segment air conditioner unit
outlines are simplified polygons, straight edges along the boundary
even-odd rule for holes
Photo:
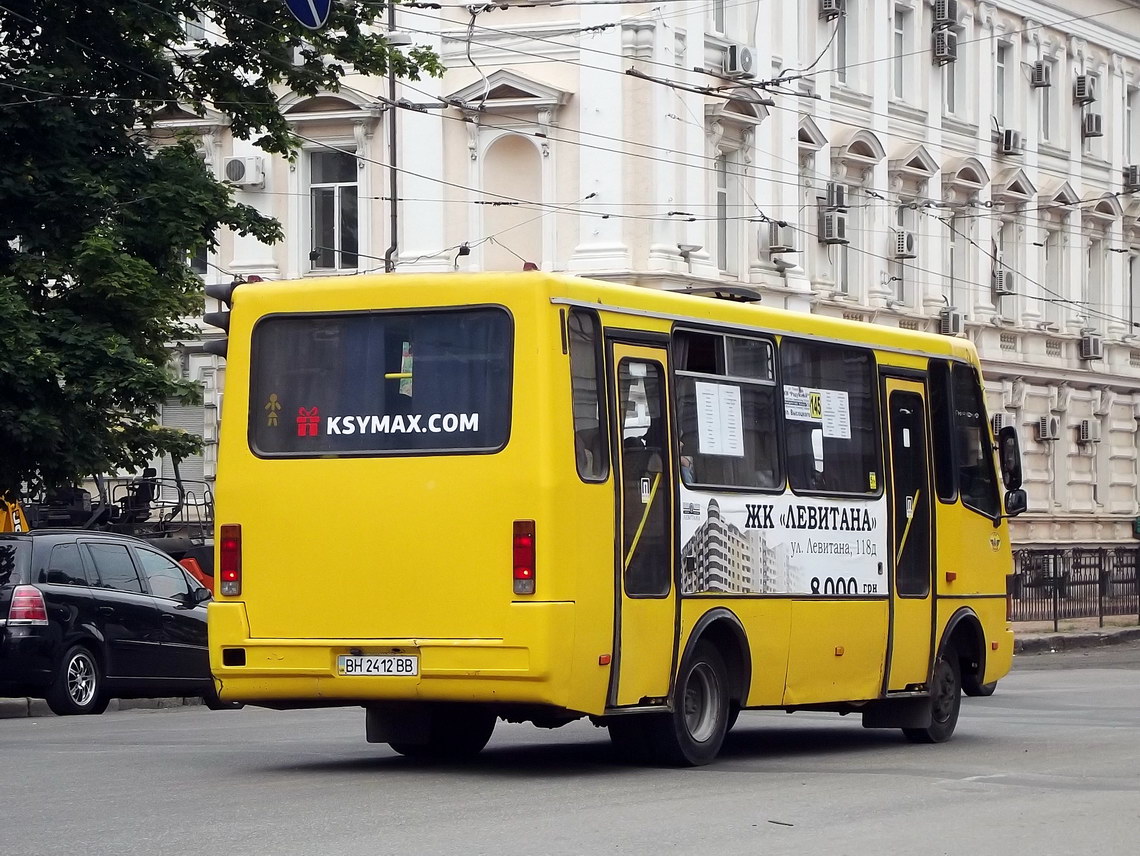
[[[1092,103],[1097,100],[1097,79],[1090,75],[1078,75],[1074,81],[1074,101],[1082,105]]]
[[[995,296],[1002,296],[1011,295],[1015,293],[1013,272],[999,264],[993,269],[992,278],[993,292]]]
[[[770,254],[779,254],[796,252],[795,231],[792,226],[772,221],[769,225],[769,242],[768,249]]]
[[[830,209],[839,209],[847,207],[847,186],[836,182],[829,182],[826,186],[826,207]]]
[[[1059,419],[1055,416],[1043,416],[1039,418],[1037,426],[1037,435],[1039,441],[1057,441],[1060,437],[1060,426]]]
[[[261,186],[264,182],[263,159],[259,156],[251,156],[249,157],[229,157],[224,159],[223,166],[223,174],[226,181],[236,186]]]
[[[730,44],[727,49],[723,69],[724,76],[732,78],[750,78],[755,76],[755,57],[752,48],[739,44]]]
[[[993,435],[996,439],[1003,428],[1013,425],[1013,419],[1012,415],[1004,412],[1000,412],[991,415],[991,426]]]
[[[939,315],[939,331],[942,335],[953,336],[960,336],[964,331],[964,317],[962,313],[952,308],[942,309]]]
[[[1021,132],[1014,130],[1006,130],[1002,132],[1000,140],[1000,153],[1003,155],[1012,156],[1021,155],[1023,147],[1023,140]]]
[[[894,256],[895,260],[904,260],[917,258],[917,239],[915,234],[908,230],[897,230],[894,235],[895,239]]]
[[[1083,333],[1080,339],[1079,350],[1080,359],[1085,360],[1099,360],[1103,358],[1103,339],[1099,334],[1093,333]]]
[[[844,13],[844,0],[820,0],[819,18],[827,20],[832,20]]]
[[[958,26],[958,4],[957,0],[935,0],[933,18],[933,24],[936,28],[941,27],[954,26]]]
[[[824,244],[845,244],[849,243],[847,236],[847,213],[840,211],[826,211],[821,213],[819,227],[819,241]]]
[[[1086,419],[1080,420],[1078,431],[1078,442],[1082,444],[1093,444],[1101,442],[1101,426],[1099,420]]]
[[[1052,68],[1050,64],[1044,61],[1035,61],[1031,68],[1030,83],[1032,88],[1044,88],[1051,87],[1052,83]]]
[[[934,61],[940,65],[955,61],[957,57],[957,35],[947,30],[936,30],[932,35],[932,51]]]
[[[1131,191],[1140,190],[1140,164],[1133,164],[1123,167],[1123,183],[1125,191]]]
[[[1082,126],[1082,137],[1086,138],[1099,137],[1103,136],[1103,116],[1099,113],[1087,113],[1083,115]]]

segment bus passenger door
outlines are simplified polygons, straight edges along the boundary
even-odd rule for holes
[[[887,378],[885,383],[889,431],[891,531],[891,548],[893,563],[892,615],[890,665],[887,690],[896,691],[927,682],[931,664],[933,608],[932,512],[924,385],[918,382]]]
[[[611,678],[610,705],[636,705],[644,699],[664,698],[669,693],[674,660],[677,605],[674,572],[674,489],[668,399],[667,355],[665,348],[612,344],[611,373],[617,441],[617,556],[615,678]]]

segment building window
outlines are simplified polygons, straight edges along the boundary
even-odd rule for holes
[[[182,28],[185,35],[185,41],[189,43],[194,43],[206,39],[207,31],[207,20],[204,14],[200,11],[196,11],[182,17]]]
[[[1134,247],[1127,260],[1127,274],[1129,310],[1129,320],[1133,331],[1140,325],[1140,283],[1140,252]]]
[[[738,162],[739,151],[718,154],[714,162],[715,181],[716,241],[716,257],[718,269],[725,273],[736,274],[738,269],[739,243],[737,239],[737,220],[733,203],[735,195],[735,186],[742,178]]]
[[[193,253],[188,254],[188,261],[190,269],[196,274],[200,276],[205,276],[208,272],[209,263],[208,258],[209,250],[208,246],[203,245]]]
[[[1140,120],[1140,88],[1129,87],[1126,92],[1125,101],[1125,118],[1124,122],[1125,142],[1124,156],[1126,164],[1135,164],[1140,162],[1140,129],[1137,124]]]
[[[894,97],[898,99],[905,99],[907,92],[906,80],[907,76],[907,58],[909,42],[909,26],[910,16],[907,9],[896,7],[893,17],[893,91]]]
[[[951,308],[959,308],[956,301],[957,284],[958,278],[963,272],[960,268],[960,256],[963,240],[959,233],[962,218],[955,213],[949,220],[948,252],[948,279],[949,283],[947,299]]]
[[[310,260],[312,270],[356,270],[358,262],[358,220],[359,214],[357,160],[355,154],[341,151],[314,151],[309,153],[310,196],[311,206],[311,243]]]
[[[907,278],[907,262],[902,259],[896,259],[893,263],[893,270],[892,275],[895,287],[895,297],[900,303],[907,304],[910,296]],[[905,232],[913,230],[913,210],[909,204],[903,204],[896,207],[896,223],[897,231],[891,234],[893,239]]]
[[[1007,60],[1009,52],[1009,46],[998,43],[995,54],[995,64],[994,115],[999,125],[1004,128],[1006,120],[1006,107],[1005,103],[1006,97]]]
[[[713,0],[711,9],[712,17],[712,27],[715,33],[724,35],[726,31],[726,0]]]
[[[954,115],[957,111],[957,87],[956,74],[957,62],[948,62],[943,66],[944,82],[944,113],[950,115]]]
[[[1043,246],[1045,276],[1039,311],[1042,322],[1053,326],[1059,322],[1059,301],[1064,297],[1063,272],[1061,261],[1061,232],[1055,228],[1047,232]]]
[[[1086,287],[1084,297],[1084,309],[1086,326],[1099,329],[1106,311],[1105,300],[1104,275],[1106,268],[1106,252],[1104,240],[1099,236],[1089,240],[1087,264]]]
[[[856,36],[856,29],[854,17],[854,8],[856,0],[849,0],[844,5],[843,11],[836,20],[835,51],[835,66],[837,83],[847,85],[851,83],[848,66],[855,61],[855,53],[854,48]]]
[[[1054,126],[1055,99],[1054,91],[1061,88],[1058,75],[1057,63],[1049,60],[1047,64],[1051,71],[1051,78],[1054,82],[1052,86],[1041,88],[1040,132],[1042,140],[1049,142],[1055,142],[1054,135],[1057,130]]]

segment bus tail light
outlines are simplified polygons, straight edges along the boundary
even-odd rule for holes
[[[220,527],[219,560],[220,594],[228,596],[235,596],[240,595],[242,570],[241,565],[241,526],[237,524],[224,524]]]
[[[40,626],[49,624],[45,602],[42,592],[34,586],[28,585],[17,585],[13,591],[9,612],[8,625],[35,626]]]
[[[515,520],[513,530],[513,590],[515,595],[529,595],[534,594],[536,589],[535,574],[535,522],[531,520]]]

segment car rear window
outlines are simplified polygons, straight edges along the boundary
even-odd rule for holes
[[[22,583],[25,579],[25,570],[31,550],[30,545],[16,541],[0,542],[0,586],[10,583]]]
[[[261,456],[304,456],[493,451],[505,446],[510,428],[512,319],[499,307],[407,313],[365,313],[270,316],[258,323],[253,333],[249,430],[250,447]]]

